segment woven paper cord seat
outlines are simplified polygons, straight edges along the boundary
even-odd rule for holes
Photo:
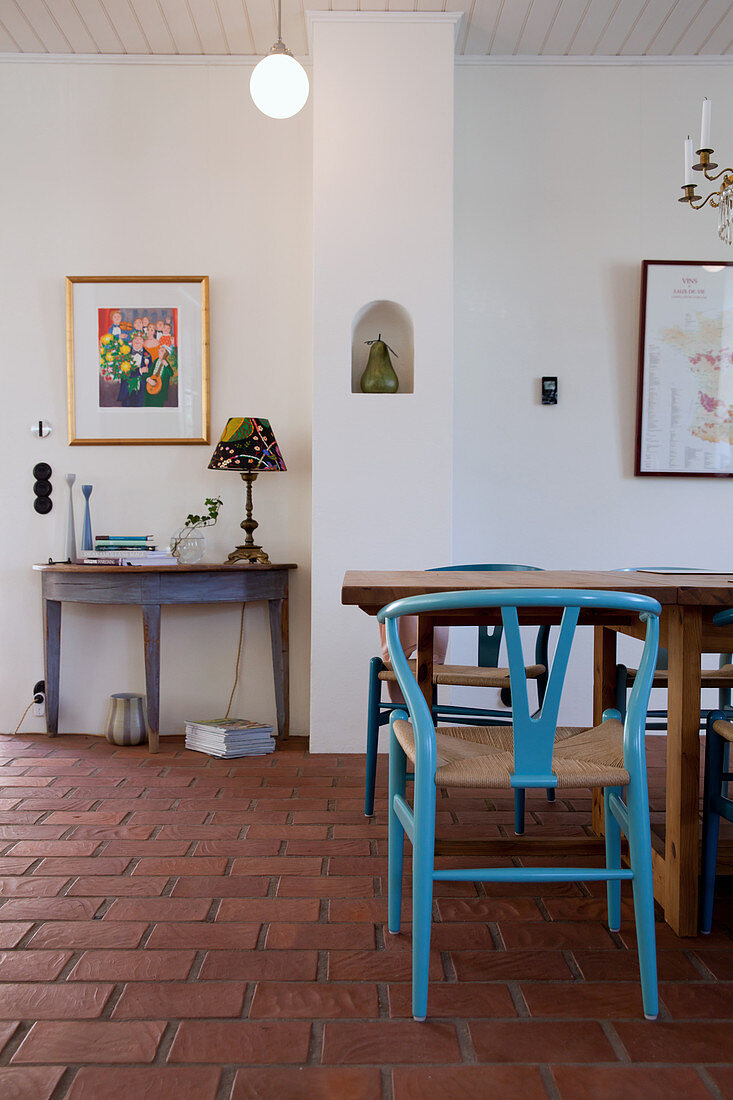
[[[433,684],[438,685],[473,687],[510,688],[509,668],[455,665],[443,665],[434,665]],[[547,671],[543,665],[531,665],[524,668],[527,679],[537,679]],[[397,676],[389,666],[384,671],[379,673],[379,680],[396,682]],[[416,660],[411,660],[410,665],[414,675],[416,671]]]
[[[733,664],[727,664],[717,669],[701,669],[701,688],[733,688]],[[654,674],[653,687],[668,687],[669,681],[669,669],[657,669]],[[633,683],[638,670],[629,668],[627,672],[627,681],[629,685]]]
[[[726,741],[733,743],[733,723],[720,719],[713,723],[713,728],[716,733]]]
[[[485,787],[510,789],[513,770],[513,736],[511,727],[440,727],[436,732],[437,756],[436,787]],[[560,788],[626,786],[629,782],[629,774],[623,766],[622,740],[623,730],[621,721],[610,720],[595,728],[557,727],[552,765]],[[414,767],[415,755],[412,724],[405,720],[395,720],[394,727],[396,737]]]

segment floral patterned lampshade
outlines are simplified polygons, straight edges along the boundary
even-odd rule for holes
[[[219,442],[207,468],[256,473],[275,470],[284,471],[286,467],[270,424],[269,420],[262,418],[235,417],[228,420]]]

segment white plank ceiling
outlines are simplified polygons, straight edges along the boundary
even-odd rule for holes
[[[457,53],[469,56],[516,57],[716,57],[733,54],[733,0],[282,0],[284,40],[297,56],[307,54],[305,10],[420,11],[462,11],[464,15],[457,42]],[[0,0],[0,54],[251,56],[265,54],[276,38],[276,0]]]

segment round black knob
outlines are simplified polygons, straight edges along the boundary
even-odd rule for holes
[[[47,462],[38,462],[33,469],[33,475],[35,479],[45,481],[49,480],[52,474],[52,468]]]
[[[34,494],[38,497],[49,497],[52,493],[52,483],[47,480],[38,480],[34,483],[33,490]]]
[[[37,513],[42,514],[47,514],[52,510],[53,504],[50,498],[51,497],[44,496],[35,498],[33,506]]]

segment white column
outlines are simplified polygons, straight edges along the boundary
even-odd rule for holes
[[[364,751],[368,658],[378,651],[377,624],[357,609],[340,605],[340,589],[346,569],[407,569],[449,563],[451,521],[453,248],[453,69],[455,25],[460,16],[443,13],[356,13],[316,12],[308,13],[313,61],[314,157],[314,330],[311,747],[313,751]],[[396,302],[411,316],[414,346],[414,392],[368,395],[352,392],[352,322],[370,301]],[[381,336],[400,354],[411,355],[408,333],[384,331]]]

